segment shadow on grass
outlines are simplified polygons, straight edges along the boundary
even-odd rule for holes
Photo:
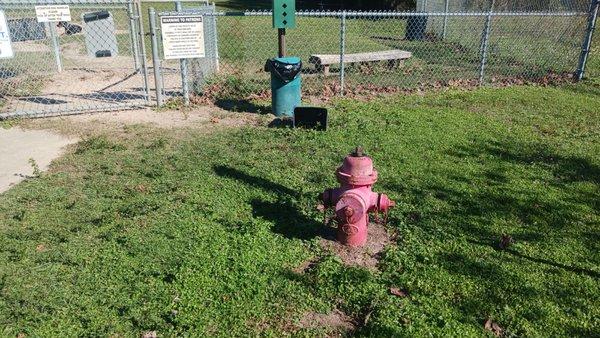
[[[263,178],[251,175],[248,174],[232,167],[219,165],[213,168],[214,172],[219,176],[223,177],[232,178],[246,184],[265,191],[274,193],[295,198],[299,196],[297,192],[287,187],[282,185]]]
[[[214,170],[216,174],[222,177],[232,178],[250,186],[278,195],[278,199],[275,202],[258,199],[251,200],[251,205],[253,209],[253,216],[262,218],[270,221],[274,224],[272,231],[290,239],[296,238],[306,240],[318,237],[332,238],[334,235],[329,228],[309,217],[301,212],[294,202],[300,197],[299,193],[289,188],[261,177],[250,175],[232,167],[224,166],[215,166]]]
[[[262,218],[270,221],[274,224],[272,231],[290,239],[297,238],[297,239],[308,240],[318,237],[333,239],[336,237],[332,227],[327,227],[311,218],[303,214],[291,203],[287,201],[280,201],[272,202],[260,200],[253,200],[251,203],[253,210],[253,216]]]
[[[585,81],[583,82],[587,84],[586,86],[576,85],[568,85],[561,87],[563,88],[573,92],[577,94],[590,95],[600,96],[600,83],[595,83],[589,80],[583,80]]]
[[[386,190],[392,190],[411,199],[416,207],[404,216],[406,222],[420,228],[431,236],[439,236],[440,221],[444,224],[444,235],[459,240],[463,239],[471,245],[487,247],[500,252],[499,243],[503,234],[511,235],[517,243],[526,244],[524,248],[517,246],[504,249],[501,255],[495,254],[491,250],[477,251],[486,253],[480,260],[456,251],[437,255],[436,263],[450,273],[480,282],[485,285],[486,291],[462,301],[461,309],[469,316],[482,316],[515,302],[514,297],[542,300],[550,296],[549,287],[561,289],[552,301],[560,306],[577,308],[583,296],[565,283],[565,278],[600,278],[600,271],[594,267],[595,253],[599,250],[598,237],[588,230],[594,220],[589,214],[600,211],[600,196],[597,187],[600,182],[600,167],[589,159],[555,153],[542,143],[494,142],[478,142],[472,147],[458,147],[449,152],[450,161],[476,163],[475,174],[466,174],[455,177],[450,174],[443,183],[425,183],[421,186],[409,186],[398,182],[383,183]],[[525,269],[543,272],[553,268],[559,269],[570,277],[550,277],[546,286],[531,284],[518,273],[518,265],[523,265]],[[543,310],[534,308],[528,314],[533,317],[528,320],[543,320]],[[569,248],[564,245],[570,242],[582,243],[582,248]],[[581,261],[575,257],[586,255],[588,259]]]
[[[583,274],[593,278],[600,278],[600,272],[595,271],[588,269],[583,268],[564,264],[551,261],[551,260],[529,256],[519,252],[513,249],[508,248],[501,251],[519,258],[527,260],[531,262],[537,263],[561,269],[578,274]],[[488,246],[496,250],[500,250],[497,245],[497,243],[491,242],[480,241],[472,240],[468,240],[469,243],[477,245]]]
[[[271,9],[272,5],[271,0],[229,0],[225,1],[219,2],[218,1],[217,6],[221,6],[233,10],[243,11],[244,10]]]
[[[245,99],[218,99],[215,103],[215,105],[225,110],[233,112],[246,112],[258,114],[268,114],[272,112],[271,106],[268,105],[258,104]]]
[[[499,142],[490,142],[481,146],[474,148],[459,148],[449,154],[453,156],[461,158],[468,157],[478,157],[482,154],[488,155],[495,159],[519,165],[540,165],[552,172],[557,179],[553,184],[561,186],[566,183],[581,182],[588,182],[600,184],[600,167],[592,163],[587,158],[573,157],[568,157],[553,153],[544,148],[538,146],[533,149]]]

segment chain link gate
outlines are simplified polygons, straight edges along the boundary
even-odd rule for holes
[[[14,57],[0,59],[0,118],[23,117],[37,117],[114,110],[147,105],[150,100],[146,72],[145,48],[141,33],[142,29],[139,13],[139,4],[129,0],[83,1],[72,0],[40,1],[4,1],[0,2],[0,9],[4,11],[14,51]],[[68,17],[40,20],[40,16],[58,7]]]
[[[216,9],[214,4],[194,2],[191,6],[183,6],[183,2],[175,2],[170,11],[158,11],[153,7],[149,7],[147,15],[149,24],[149,31],[152,60],[152,80],[159,85],[154,87],[157,105],[161,107],[166,101],[182,99],[185,105],[190,104],[190,97],[201,91],[205,84],[220,73],[219,48]],[[169,59],[165,57],[165,49],[163,45],[163,26],[161,21],[162,17],[201,17],[203,30],[204,57],[199,58]]]

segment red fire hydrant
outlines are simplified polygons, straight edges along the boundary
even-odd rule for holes
[[[372,191],[372,185],[377,181],[378,175],[374,169],[372,159],[364,155],[362,150],[359,146],[355,151],[345,158],[342,165],[336,172],[337,179],[341,186],[337,188],[325,190],[321,195],[325,208],[334,208],[338,225],[337,238],[340,243],[351,246],[361,246],[366,243],[369,218],[369,212],[380,212],[387,213],[388,209],[396,204],[384,194],[379,194]]]

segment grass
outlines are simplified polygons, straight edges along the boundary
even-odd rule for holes
[[[99,133],[80,142],[74,150],[54,163],[51,172],[22,183],[0,196],[0,324],[2,335],[55,336],[136,336],[155,329],[162,336],[197,335],[235,336],[261,334],[277,336],[284,334],[323,335],[329,328],[296,328],[300,318],[307,312],[327,313],[337,307],[358,322],[357,336],[485,336],[483,322],[489,317],[512,336],[594,336],[600,334],[600,246],[600,193],[599,120],[600,88],[596,82],[554,88],[530,86],[390,97],[363,102],[342,99],[332,106],[328,133],[260,127],[206,131],[157,130],[141,126],[127,127],[122,134]],[[336,184],[333,173],[344,154],[360,143],[373,157],[381,176],[375,190],[387,193],[398,202],[387,229],[400,235],[381,257],[379,272],[344,266],[337,257],[320,248],[317,235],[322,216],[315,209],[317,193]],[[511,235],[517,242],[504,251],[497,246],[502,234]],[[410,296],[403,298],[389,295],[389,287],[404,288]],[[293,270],[309,259],[315,265],[303,274]]]

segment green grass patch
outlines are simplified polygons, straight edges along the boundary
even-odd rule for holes
[[[599,89],[597,84],[582,84],[558,88],[524,87],[390,97],[369,102],[338,101],[331,110],[331,129],[324,133],[298,130],[251,127],[212,132],[155,130],[145,127],[128,127],[123,135],[103,135],[81,141],[75,151],[57,161],[52,172],[24,182],[0,196],[0,324],[3,335],[53,336],[110,335],[138,336],[153,329],[164,336],[199,335],[298,334],[323,335],[327,328],[294,328],[305,312],[327,313],[337,307],[360,323],[356,334],[375,336],[483,336],[483,322],[490,317],[512,336],[592,336],[600,334],[600,253],[600,198]],[[317,193],[336,184],[333,174],[342,157],[356,145],[362,145],[372,155],[381,176],[375,190],[387,193],[398,202],[387,227],[400,235],[380,259],[380,272],[347,267],[317,245],[322,216],[315,208]],[[501,235],[510,235],[517,241],[506,250],[497,249]],[[293,271],[304,261],[317,258],[314,267],[302,275]],[[389,294],[389,287],[402,287],[410,296],[401,298]]]

